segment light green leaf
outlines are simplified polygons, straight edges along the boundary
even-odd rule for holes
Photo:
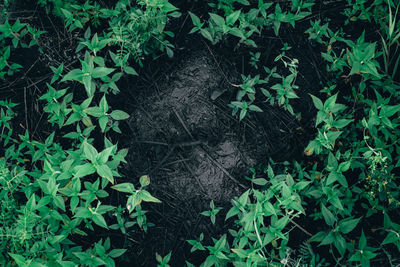
[[[109,181],[110,181],[113,185],[114,181],[113,175],[111,169],[105,164],[101,164],[103,165],[98,165],[96,166],[96,170],[99,176],[108,180]]]
[[[236,22],[239,17],[241,13],[241,12],[242,11],[238,10],[234,12],[229,15],[226,19],[226,23],[231,26],[232,25]]]
[[[86,176],[92,174],[96,171],[95,167],[90,163],[86,163],[82,165],[80,165],[75,167],[74,170],[77,170],[74,176],[74,177],[78,178]]]
[[[95,214],[92,218],[93,222],[100,226],[101,227],[108,229],[107,223],[106,222],[104,218],[101,214]]]
[[[95,78],[99,78],[104,77],[113,72],[116,69],[111,68],[101,67],[96,67],[91,74],[92,77]]]
[[[134,194],[133,193],[136,191],[134,185],[131,183],[120,183],[122,184],[118,184],[111,187],[112,188],[118,191],[122,192]]]
[[[144,190],[141,190],[138,194],[140,199],[146,202],[162,203],[161,202],[161,201],[151,195],[148,191]]]
[[[324,106],[323,105],[322,101],[318,98],[310,94],[310,95],[312,98],[314,105],[318,110],[322,110]]]
[[[86,142],[84,142],[83,145],[83,150],[85,157],[93,163],[95,163],[97,158],[98,154],[97,150],[90,144]]]
[[[115,110],[111,112],[110,116],[115,120],[124,120],[129,118],[129,114],[128,114],[125,112],[121,110]]]

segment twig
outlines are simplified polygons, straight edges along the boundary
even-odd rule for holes
[[[26,94],[26,87],[24,87],[24,102],[25,114],[25,118],[26,128],[29,133],[28,118],[27,109]]]
[[[202,149],[210,160],[226,175],[233,181],[243,188],[246,189],[247,187],[231,175],[219,162],[212,158],[210,154],[202,147],[201,147]]]
[[[314,235],[312,234],[298,224],[294,221],[291,219],[289,219],[289,221],[302,231],[306,234],[311,237]]]
[[[183,121],[179,114],[178,113],[173,107],[172,109],[173,111],[176,116],[186,132],[190,137],[193,141],[194,139],[194,138],[190,132],[186,125]]]

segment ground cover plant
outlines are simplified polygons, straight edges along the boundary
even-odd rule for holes
[[[0,266],[374,266],[397,266],[400,262],[399,184],[400,150],[400,93],[400,18],[398,0],[338,0],[332,1],[298,0],[283,1],[219,0],[206,1],[130,0],[101,1],[9,0],[1,3],[0,32],[0,257]]]

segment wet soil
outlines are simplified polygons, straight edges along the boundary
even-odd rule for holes
[[[227,80],[236,81],[238,76],[235,71],[235,66],[221,66],[221,61],[216,60],[211,50],[205,46],[192,51],[187,52],[176,67],[167,72],[146,92],[138,95],[129,123],[132,133],[130,153],[128,155],[126,170],[133,177],[148,174],[151,179],[150,191],[164,202],[150,207],[149,220],[157,226],[149,230],[151,234],[142,236],[145,246],[152,249],[146,252],[138,253],[138,262],[144,266],[150,255],[156,252],[166,254],[171,249],[175,255],[184,255],[192,257],[191,262],[196,262],[196,254],[187,253],[189,249],[185,240],[196,238],[201,233],[212,236],[227,228],[221,214],[217,221],[217,225],[213,226],[209,218],[198,214],[202,211],[208,210],[210,200],[214,200],[217,206],[228,207],[230,200],[238,196],[251,185],[244,177],[249,174],[249,169],[258,165],[265,166],[269,157],[279,154],[289,159],[302,152],[305,142],[299,121],[279,108],[263,105],[264,112],[252,116],[241,122],[231,115],[231,110],[227,105],[237,91]],[[174,264],[183,265],[184,256]]]

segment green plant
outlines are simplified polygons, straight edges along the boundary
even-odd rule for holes
[[[211,210],[207,211],[204,211],[201,213],[202,215],[210,217],[212,224],[215,224],[216,218],[216,216],[218,213],[222,208],[218,207],[216,207],[212,199],[210,202],[210,206]]]
[[[38,40],[40,36],[45,31],[40,31],[33,28],[25,23],[21,23],[18,18],[12,25],[10,24],[7,16],[5,16],[4,19],[0,19],[0,79],[4,79],[6,75],[11,76],[23,67],[20,64],[10,61],[11,52],[20,47],[25,48],[29,48],[33,46],[38,44]],[[28,45],[26,42],[29,40]]]
[[[173,252],[169,252],[165,257],[161,257],[157,252],[156,255],[156,259],[158,263],[157,267],[169,267],[170,265],[168,264],[170,260],[171,256],[171,253]]]
[[[39,98],[45,102],[44,110],[48,115],[49,124],[57,124],[65,134],[60,137],[55,130],[43,141],[34,140],[27,130],[22,136],[14,132],[12,120],[15,115],[12,109],[16,105],[9,101],[1,101],[1,141],[4,148],[4,154],[0,161],[0,184],[2,189],[0,195],[1,207],[0,262],[8,267],[15,263],[21,266],[43,266],[47,265],[60,266],[97,266],[101,265],[114,266],[114,259],[122,255],[126,249],[111,249],[110,239],[100,240],[87,249],[73,243],[73,237],[77,235],[85,236],[97,228],[109,229],[109,222],[117,218],[117,223],[111,228],[125,231],[136,224],[145,230],[150,223],[146,222],[145,212],[140,207],[141,201],[160,202],[144,189],[151,182],[147,176],[140,177],[141,188],[137,191],[131,183],[116,183],[116,178],[121,177],[117,170],[127,153],[127,149],[120,149],[104,135],[103,147],[97,148],[93,145],[92,133],[98,129],[100,134],[107,133],[110,129],[119,132],[118,122],[130,116],[121,110],[110,110],[107,99],[108,88],[115,89],[111,84],[117,80],[107,76],[116,69],[105,67],[107,60],[96,53],[105,47],[99,44],[95,33],[85,55],[84,59],[80,60],[81,68],[73,69],[64,75],[62,63],[58,68],[52,67],[54,74],[50,83],[56,84],[78,82],[86,92],[87,97],[78,101],[69,88],[58,89],[48,84],[48,91]],[[126,206],[131,220],[125,219],[121,207],[105,204],[111,188],[129,194]],[[68,138],[71,142],[62,144]],[[98,103],[94,105],[95,99],[99,99]]]

